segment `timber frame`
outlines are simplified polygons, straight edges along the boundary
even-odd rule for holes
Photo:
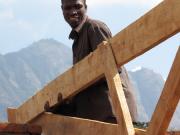
[[[136,135],[165,135],[172,117],[180,98],[180,47],[179,49],[166,82],[162,93],[147,130],[133,129],[132,121],[121,84],[118,68],[137,57],[148,51],[170,37],[180,32],[180,0],[164,0],[163,2],[132,24],[120,32],[111,39],[101,43],[96,50],[74,66],[51,82],[40,91],[28,100],[17,109],[8,108],[8,120],[12,123],[31,123],[40,125],[42,127],[44,135],[93,135]],[[118,124],[112,124],[96,121],[58,115],[46,113],[44,108],[48,108],[60,103],[65,100],[75,95],[98,80],[103,77],[106,78],[108,84],[109,90]]]

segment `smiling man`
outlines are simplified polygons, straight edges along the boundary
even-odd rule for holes
[[[87,9],[86,0],[61,0],[62,5],[61,7],[63,12],[64,18],[69,25],[71,26],[72,30],[69,36],[70,39],[74,40],[72,48],[73,52],[73,64],[75,64],[81,60],[91,52],[93,52],[102,41],[106,40],[111,37],[111,33],[109,29],[103,22],[96,20],[90,19],[86,14]],[[62,105],[58,111],[62,114],[97,120],[108,122],[116,123],[111,107],[110,102],[108,99],[108,88],[107,84],[103,78],[102,80],[94,84],[82,92],[76,95],[71,102],[65,103]],[[137,113],[136,110],[136,106],[134,98],[127,74],[125,69],[121,68],[120,74],[122,81],[123,87],[127,100],[130,111],[133,121],[135,121]]]

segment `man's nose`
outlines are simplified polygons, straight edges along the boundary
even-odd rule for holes
[[[77,14],[77,10],[76,9],[72,9],[71,12],[72,16],[73,15]]]

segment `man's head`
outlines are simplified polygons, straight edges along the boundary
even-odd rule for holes
[[[83,20],[85,18],[87,9],[86,0],[61,0],[62,6],[61,5],[64,17],[67,22],[72,28],[76,28]]]

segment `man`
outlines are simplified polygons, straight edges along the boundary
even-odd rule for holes
[[[111,33],[107,26],[102,22],[95,20],[90,19],[86,14],[87,9],[86,0],[61,0],[64,18],[69,25],[71,26],[72,30],[69,36],[70,39],[75,40],[72,47],[73,53],[73,64],[75,64],[81,60],[91,52],[95,50],[100,43],[104,40],[106,40],[111,37]],[[94,84],[85,90],[74,97],[70,103],[64,103],[61,107],[59,111],[62,114],[73,116],[98,120],[107,122],[111,122],[116,123],[116,120],[114,119],[110,103],[108,99],[108,88],[106,83],[102,78],[102,80]],[[124,68],[122,68],[120,73],[123,85],[124,90],[130,110],[132,118],[135,122],[136,112],[136,107],[134,98],[131,91],[129,91],[129,81],[127,77],[127,74]]]

